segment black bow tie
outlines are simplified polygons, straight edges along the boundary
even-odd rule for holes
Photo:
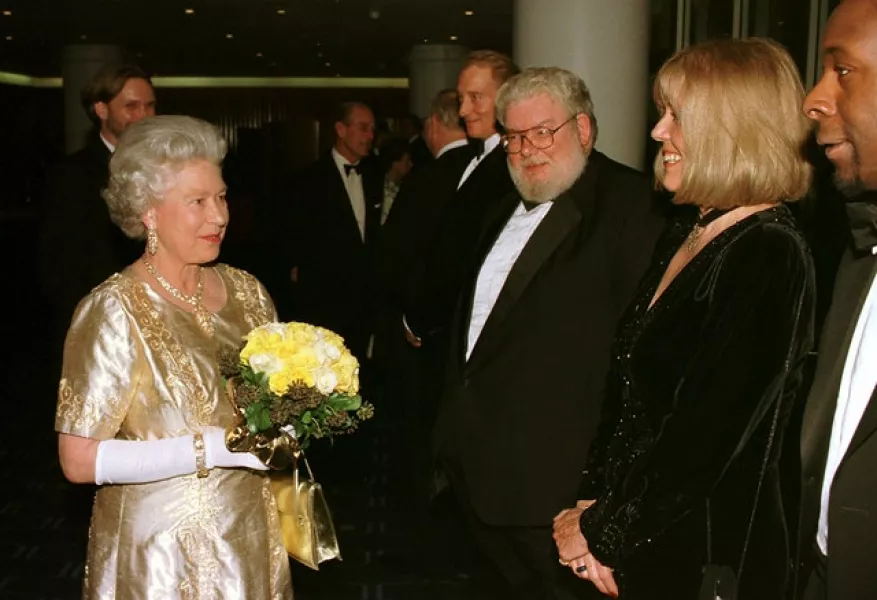
[[[345,164],[344,167],[345,172],[345,176],[349,176],[351,171],[355,171],[357,173],[361,175],[362,171],[361,162],[356,164]]]
[[[477,138],[469,138],[468,142],[470,151],[473,158],[479,157],[483,155],[485,150],[485,140]]]
[[[845,205],[847,217],[853,240],[854,247],[861,252],[871,253],[877,245],[877,205],[872,201],[857,201],[855,202],[847,202]]]

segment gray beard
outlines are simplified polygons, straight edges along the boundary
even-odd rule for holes
[[[580,177],[587,165],[588,154],[583,148],[580,155],[574,158],[575,162],[570,166],[569,173],[565,170],[561,175],[563,179],[557,179],[534,183],[524,180],[509,162],[508,166],[509,172],[515,186],[523,199],[530,202],[541,203],[551,202],[571,188]]]

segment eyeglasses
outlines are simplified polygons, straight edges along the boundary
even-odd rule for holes
[[[515,132],[507,133],[502,136],[502,142],[504,150],[510,154],[516,154],[521,152],[523,148],[523,141],[526,139],[534,148],[542,150],[551,147],[555,141],[554,137],[557,132],[567,124],[573,121],[577,118],[578,114],[575,114],[554,129],[544,126],[538,126],[519,132]]]

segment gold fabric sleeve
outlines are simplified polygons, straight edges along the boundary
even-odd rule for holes
[[[68,332],[64,347],[62,374],[59,387],[55,426],[56,431],[83,437],[103,440],[115,438],[127,413],[142,368],[139,345],[131,333],[131,325],[128,312],[123,308],[119,292],[112,279],[97,288],[79,304]]]

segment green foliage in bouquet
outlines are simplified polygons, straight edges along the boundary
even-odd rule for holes
[[[250,333],[247,345],[236,360],[231,357],[220,358],[220,366],[234,401],[245,417],[248,430],[253,434],[278,430],[290,424],[301,446],[307,448],[311,440],[354,432],[362,421],[369,419],[374,415],[374,406],[362,400],[358,392],[358,364],[343,344],[340,337],[328,330],[300,323],[264,325]]]

